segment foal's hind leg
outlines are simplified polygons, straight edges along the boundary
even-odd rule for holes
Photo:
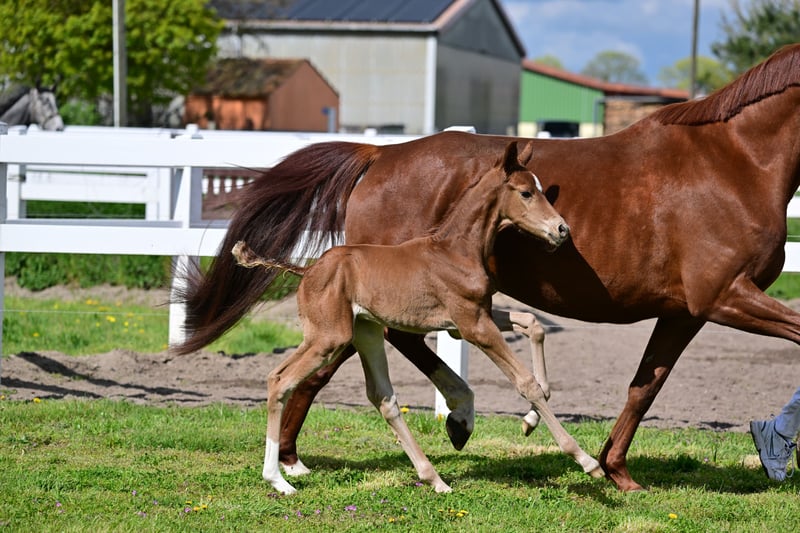
[[[307,336],[296,351],[271,372],[268,379],[268,417],[264,465],[262,473],[263,478],[270,483],[276,491],[286,494],[294,494],[297,490],[285,480],[281,474],[279,464],[279,442],[281,427],[281,419],[285,404],[297,386],[321,367],[334,361],[349,342],[349,338],[336,342],[331,339],[324,339]]]
[[[386,356],[383,341],[383,326],[372,322],[357,320],[354,326],[354,337],[353,342],[361,358],[366,380],[367,395],[369,399],[382,415],[394,432],[404,450],[414,465],[421,480],[432,485],[436,492],[450,492],[451,488],[443,481],[413,437],[402,416],[390,381]]]
[[[604,473],[597,460],[593,458],[583,451],[575,440],[561,425],[547,403],[544,392],[537,382],[534,376],[516,359],[496,326],[488,316],[484,316],[475,320],[463,323],[459,321],[457,325],[464,338],[479,347],[500,369],[514,385],[520,394],[529,401],[545,423],[562,451],[571,457],[582,466],[584,471],[594,477],[602,477]]]
[[[533,374],[542,389],[547,401],[550,397],[550,388],[547,376],[544,352],[544,345],[545,331],[543,327],[532,313],[522,312],[508,312],[493,308],[493,320],[501,331],[513,331],[521,333],[528,337],[531,347]],[[539,414],[535,410],[531,410],[523,417],[522,426],[525,436],[529,436],[540,420]]]

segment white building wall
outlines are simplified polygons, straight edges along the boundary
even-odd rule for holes
[[[333,33],[276,34],[266,35],[249,34],[243,36],[225,35],[219,39],[220,56],[274,57],[281,58],[307,58],[340,94],[340,123],[342,128],[360,130],[366,127],[402,126],[405,134],[427,134],[430,127],[430,118],[426,119],[426,111],[434,104],[424,101],[431,90],[426,84],[426,69],[429,45],[426,35],[365,35]]]

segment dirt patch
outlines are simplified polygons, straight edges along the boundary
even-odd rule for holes
[[[266,401],[266,375],[285,357],[291,348],[283,352],[239,357],[203,351],[187,356],[174,356],[168,353],[140,353],[118,350],[103,354],[75,357],[55,352],[22,353],[3,360],[1,390],[12,399],[53,398],[110,398],[149,404],[201,405],[217,402],[253,406]],[[798,347],[787,341],[757,336],[714,325],[707,325],[684,353],[648,415],[643,425],[663,427],[691,427],[746,431],[749,420],[775,414],[800,383],[797,368]],[[538,313],[548,332],[545,346],[552,391],[551,406],[561,419],[615,419],[624,404],[628,387],[655,321],[647,321],[625,326],[589,324]],[[476,395],[476,409],[482,413],[522,414],[528,405],[515,393],[504,376],[477,349],[470,350],[468,379]],[[389,350],[390,371],[400,402],[413,408],[433,409],[435,391],[429,381],[399,354]],[[316,401],[324,405],[369,405],[365,397],[363,374],[357,357],[346,362]],[[45,298],[72,299],[101,298],[161,305],[168,299],[166,291],[131,291],[114,287],[93,288],[89,291],[59,287],[35,294]],[[263,306],[255,312],[261,317],[296,324],[294,301],[290,299]],[[530,349],[524,337],[511,335],[507,338],[518,356],[530,366]],[[496,302],[507,308],[526,309],[514,301],[500,295]],[[11,284],[5,290],[16,295],[25,292]],[[800,301],[789,302],[797,310]]]

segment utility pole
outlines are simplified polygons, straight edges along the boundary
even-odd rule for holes
[[[689,96],[690,100],[695,98],[696,94],[697,66],[697,50],[698,32],[699,10],[699,4],[700,0],[694,0],[693,19],[692,41],[691,54],[691,68],[690,79]]]
[[[127,126],[127,65],[125,29],[125,0],[113,0],[112,16],[113,22],[113,103],[114,127]]]

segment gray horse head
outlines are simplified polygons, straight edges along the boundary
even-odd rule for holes
[[[64,129],[63,120],[59,113],[54,93],[49,89],[43,89],[19,87],[15,87],[0,99],[0,122],[4,122],[10,125],[25,125],[36,124],[44,130],[60,131]]]

